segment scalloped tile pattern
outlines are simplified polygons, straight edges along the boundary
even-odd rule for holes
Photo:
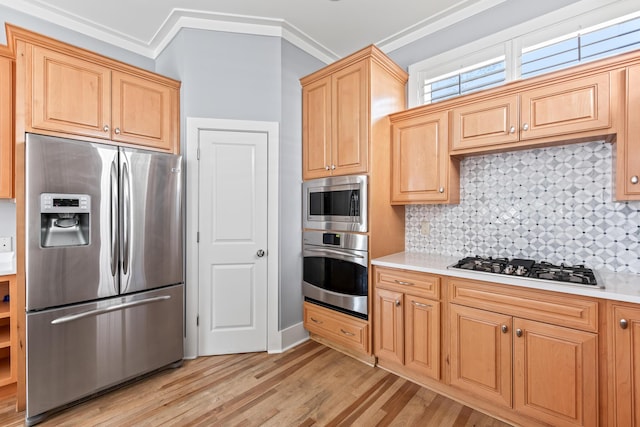
[[[613,202],[612,181],[613,146],[602,141],[530,150],[470,157],[461,161],[461,201],[459,205],[406,205],[405,247],[407,251],[434,253],[459,256],[477,255],[530,258],[554,263],[583,264],[591,268],[612,270],[617,272],[640,273],[640,202]]]

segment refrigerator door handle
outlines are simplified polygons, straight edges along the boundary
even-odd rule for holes
[[[52,325],[62,324],[88,317],[96,316],[101,314],[120,310],[133,307],[162,301],[170,299],[171,295],[161,295],[163,296],[154,297],[141,300],[124,303],[89,311],[65,316],[57,318],[51,321]]]
[[[123,229],[122,237],[123,253],[122,259],[123,265],[123,273],[125,276],[129,274],[131,227],[131,196],[129,164],[125,154],[121,151],[121,155],[123,159],[122,166],[122,190],[123,204],[122,208],[123,216],[123,221],[122,225]]]
[[[118,176],[117,165],[114,159],[111,164],[110,177],[111,194],[110,225],[111,255],[111,275],[116,277],[118,264],[118,254],[119,250],[118,245],[118,236],[119,232],[118,225],[118,207],[119,203],[118,196]]]

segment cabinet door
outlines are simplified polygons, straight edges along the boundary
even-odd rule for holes
[[[596,426],[598,422],[598,401],[597,384],[598,372],[597,355],[598,347],[596,334],[543,323],[515,318],[514,325],[516,336],[514,340],[514,360],[515,372],[514,393],[515,407],[517,411],[555,426]]]
[[[396,203],[447,202],[448,198],[447,179],[449,172],[448,137],[448,112],[442,112],[433,114],[411,118],[396,122],[392,126],[392,187],[391,202]]]
[[[608,72],[556,84],[553,84],[522,92],[521,101],[520,140],[568,134],[585,131],[610,128],[610,77]]]
[[[616,188],[616,196],[618,200],[636,200],[640,199],[640,154],[640,137],[640,65],[627,68],[626,97],[626,127],[625,138],[617,144],[617,169],[616,173],[623,175],[617,179],[620,188]]]
[[[13,198],[13,96],[12,59],[0,56],[0,198]]]
[[[614,384],[613,393],[614,403],[615,425],[621,427],[640,426],[640,309],[613,305],[611,311],[611,324],[613,328],[611,353],[612,357],[610,362],[613,368],[613,378]],[[624,319],[625,323],[621,323]]]
[[[120,72],[114,71],[112,75],[112,111],[113,117],[112,128],[112,139],[116,141],[146,146],[167,151],[177,151],[177,113],[174,109],[178,102],[177,91],[173,88],[143,78]]]
[[[404,364],[404,354],[403,295],[402,293],[376,288],[375,292],[374,309],[374,353],[378,358],[401,364]]]
[[[502,144],[515,142],[519,141],[518,122],[519,118],[518,111],[518,95],[511,95],[478,102],[452,109],[452,124],[451,147],[452,151],[471,148],[486,147]]]
[[[465,391],[471,392],[501,406],[512,407],[512,348],[511,317],[497,313],[461,306],[454,304],[450,304],[451,347],[450,351],[451,373],[451,385]]]
[[[368,163],[368,125],[369,121],[368,76],[368,61],[361,61],[338,71],[332,75],[332,128],[331,151],[331,167],[333,175],[347,175],[367,172]]]
[[[303,179],[306,180],[330,175],[331,155],[331,147],[330,143],[331,133],[331,75],[322,79],[309,84],[302,88],[303,109],[303,144],[302,149],[303,153]]]
[[[440,303],[435,301],[412,295],[405,295],[405,337],[405,366],[422,375],[439,380],[440,376]]]
[[[38,46],[31,46],[32,64],[32,77],[26,81],[32,84],[31,91],[32,95],[31,128],[84,136],[109,139],[111,118],[111,73],[109,69],[100,65]]]

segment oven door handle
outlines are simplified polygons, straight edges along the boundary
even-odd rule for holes
[[[328,253],[348,257],[360,259],[364,259],[365,257],[361,255],[353,254],[348,252],[344,252],[336,250],[330,249],[305,249],[305,251],[310,252]]]
[[[303,251],[303,256],[307,256],[307,254],[310,256],[324,256],[328,258],[337,259],[356,263],[365,267],[367,267],[367,257],[363,255],[340,251],[332,249],[320,248],[317,249],[313,248],[305,248]]]

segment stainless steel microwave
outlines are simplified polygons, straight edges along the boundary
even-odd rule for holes
[[[306,181],[303,184],[303,225],[305,229],[368,232],[367,212],[368,200],[368,177],[364,175],[330,177]]]

